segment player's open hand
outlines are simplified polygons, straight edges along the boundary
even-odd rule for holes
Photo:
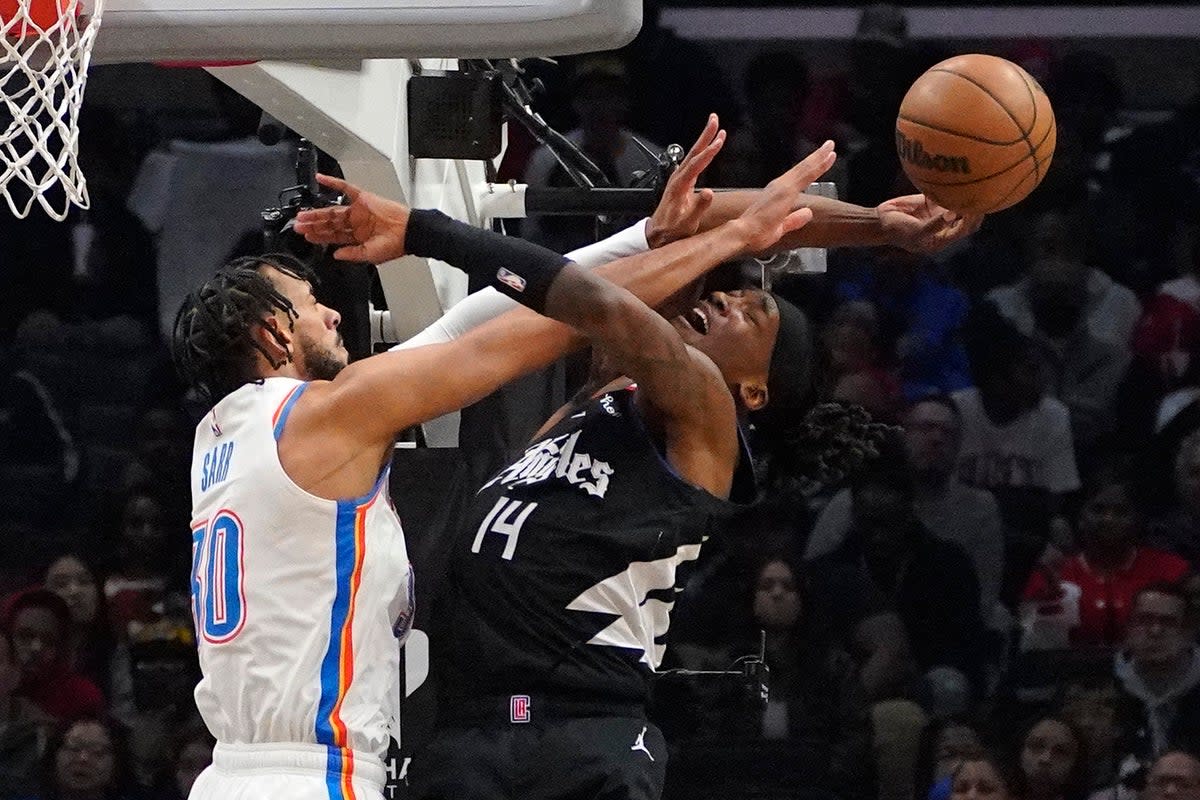
[[[342,193],[349,204],[299,211],[293,229],[314,244],[341,245],[332,255],[340,260],[379,264],[405,255],[404,247],[409,210],[405,205],[362,190],[340,179],[321,174],[316,177],[321,185]]]
[[[899,196],[877,206],[881,225],[891,238],[891,244],[911,252],[928,254],[936,252],[978,230],[983,220],[983,215],[961,215],[943,208],[922,194]]]
[[[694,235],[698,230],[703,216],[712,203],[714,194],[710,188],[695,192],[696,181],[719,152],[726,139],[726,132],[720,128],[717,114],[710,114],[703,132],[667,181],[662,197],[646,227],[646,238],[652,248],[661,247],[674,241]]]
[[[809,208],[795,208],[799,195],[831,168],[836,159],[833,141],[826,141],[822,146],[792,168],[769,183],[737,220],[744,227],[747,253],[759,253],[773,246],[785,235],[802,227],[812,219],[813,213]]]

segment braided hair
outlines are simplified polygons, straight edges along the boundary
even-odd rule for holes
[[[288,276],[311,283],[316,282],[313,274],[303,263],[288,254],[270,253],[263,255],[240,257],[229,262],[199,288],[185,298],[175,318],[171,343],[172,358],[182,379],[212,406],[246,382],[255,379],[253,353],[258,350],[276,369],[291,359],[290,353],[284,360],[273,357],[254,336],[253,330],[278,309],[288,317],[291,331],[298,316],[293,304],[259,269],[269,266]],[[278,341],[282,342],[278,331],[271,331]]]
[[[876,422],[862,407],[837,402],[814,405],[799,424],[778,433],[767,481],[775,485],[793,482],[802,494],[810,497],[847,479],[869,462],[880,457],[888,441],[896,436],[900,430],[894,426]]]

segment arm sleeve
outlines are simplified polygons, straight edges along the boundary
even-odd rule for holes
[[[451,341],[460,337],[472,329],[508,311],[518,307],[518,303],[490,286],[468,296],[448,310],[444,315],[419,333],[391,349],[398,350]],[[585,268],[594,268],[618,259],[650,250],[646,237],[647,218],[636,224],[606,239],[567,254],[567,258]]]

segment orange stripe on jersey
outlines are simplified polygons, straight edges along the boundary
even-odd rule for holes
[[[280,416],[284,408],[295,392],[301,388],[305,384],[298,384],[291,389],[279,404],[272,416],[271,424],[273,428],[278,422]]]
[[[348,748],[348,737],[345,724],[341,717],[340,711],[353,679],[354,669],[353,626],[358,589],[360,585],[365,551],[366,514],[379,496],[377,492],[370,500],[356,509],[354,525],[354,565],[350,577],[350,593],[349,608],[339,638],[339,660],[337,698],[330,715],[331,726],[334,733],[334,746]]]

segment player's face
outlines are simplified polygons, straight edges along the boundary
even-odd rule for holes
[[[94,577],[88,568],[74,556],[65,556],[55,561],[46,572],[44,584],[46,588],[63,598],[67,604],[76,623],[85,624],[92,622],[96,616],[98,600],[97,586]]]
[[[348,363],[349,357],[338,328],[341,318],[338,312],[318,302],[309,283],[269,268],[265,271],[272,282],[292,303],[297,316],[290,329],[287,320],[277,313],[280,333],[291,339],[290,345],[293,358],[303,375],[312,380],[332,380]]]
[[[771,354],[779,328],[779,313],[777,305],[769,293],[755,289],[711,293],[690,310],[674,318],[672,323],[685,342],[709,356],[731,384],[753,381],[765,382],[769,371]]]

